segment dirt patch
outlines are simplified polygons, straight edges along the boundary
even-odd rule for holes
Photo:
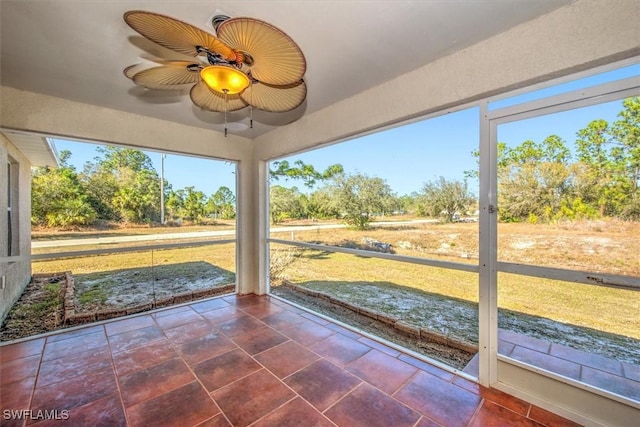
[[[35,275],[19,299],[14,305],[5,319],[0,330],[0,341],[8,341],[52,331],[61,328],[63,321],[63,296],[66,277],[64,273],[49,275]]]
[[[163,278],[148,278],[131,271],[124,271],[107,275],[103,274],[96,278],[85,275],[77,281],[76,295],[74,303],[78,313],[88,313],[115,308],[127,308],[150,303],[190,291],[196,293],[202,290],[218,288],[233,282],[233,276],[227,274],[213,275],[209,277],[178,277],[174,275]]]

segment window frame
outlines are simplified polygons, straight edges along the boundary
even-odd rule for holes
[[[19,164],[16,160],[9,156],[7,159],[7,169],[6,173],[7,185],[7,228],[5,253],[7,257],[20,256],[19,235],[19,206]]]

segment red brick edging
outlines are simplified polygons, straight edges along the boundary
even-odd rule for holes
[[[70,326],[88,323],[115,318],[138,313],[158,308],[167,307],[176,304],[192,301],[233,291],[236,288],[234,284],[227,285],[219,287],[186,292],[155,300],[152,302],[137,305],[132,307],[103,310],[91,313],[76,313],[74,300],[75,292],[75,281],[73,275],[69,272],[64,272],[65,278],[64,286],[63,307],[64,311],[63,322],[64,326]]]

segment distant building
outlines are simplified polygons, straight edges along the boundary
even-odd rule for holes
[[[0,322],[5,318],[12,305],[20,296],[31,279],[31,166],[58,166],[57,153],[51,141],[39,136],[9,132],[0,133],[0,298]]]

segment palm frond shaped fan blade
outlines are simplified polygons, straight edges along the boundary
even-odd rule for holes
[[[286,112],[294,109],[303,103],[306,97],[307,91],[306,84],[302,80],[291,85],[275,86],[259,82],[253,84],[240,94],[241,98],[250,105],[257,109],[269,112]]]
[[[150,40],[162,46],[177,52],[196,57],[199,53],[197,49],[198,46],[205,47],[230,61],[235,61],[236,55],[232,49],[219,39],[208,33],[196,27],[173,18],[151,12],[134,10],[124,14],[124,19],[128,25],[140,34]]]
[[[179,90],[184,88],[183,85],[192,85],[198,82],[200,79],[198,64],[175,61],[169,65],[157,66],[133,73],[130,77],[136,84],[149,89],[170,90]],[[131,66],[125,70],[125,75],[129,76],[127,72]]]
[[[145,68],[145,64],[137,63],[139,64],[134,64],[127,67],[123,70],[124,75],[129,79],[133,79],[133,76],[139,72],[144,70]]]
[[[204,82],[201,80],[190,90],[190,96],[193,103],[199,107],[208,110],[216,112],[234,111],[239,110],[247,106],[247,105],[239,95],[227,95],[225,101],[225,95],[210,90]]]
[[[232,18],[221,23],[217,30],[218,38],[236,51],[247,52],[252,56],[254,62],[250,66],[252,76],[259,81],[273,85],[286,85],[293,84],[301,80],[306,70],[306,61],[298,45],[287,35],[277,28],[263,21],[251,18]]]
[[[155,44],[157,49],[165,48],[180,54],[173,60],[166,60],[156,57],[151,59],[155,64],[143,63],[130,66],[124,70],[124,74],[138,85],[149,89],[170,90],[183,90],[191,86],[190,97],[193,103],[202,109],[225,114],[225,137],[227,134],[226,113],[242,109],[250,105],[259,110],[278,113],[291,111],[303,103],[307,95],[307,86],[303,79],[306,69],[306,60],[298,45],[286,34],[277,28],[263,21],[252,18],[230,18],[219,16],[224,19],[216,21],[217,37],[192,25],[170,17],[147,11],[134,10],[124,13],[124,20],[130,27]],[[251,84],[247,87],[243,84],[230,85],[234,78]],[[191,60],[184,55],[191,57],[201,56],[200,60]],[[210,73],[205,75],[200,72],[205,69]],[[232,95],[235,90],[240,92]]]

